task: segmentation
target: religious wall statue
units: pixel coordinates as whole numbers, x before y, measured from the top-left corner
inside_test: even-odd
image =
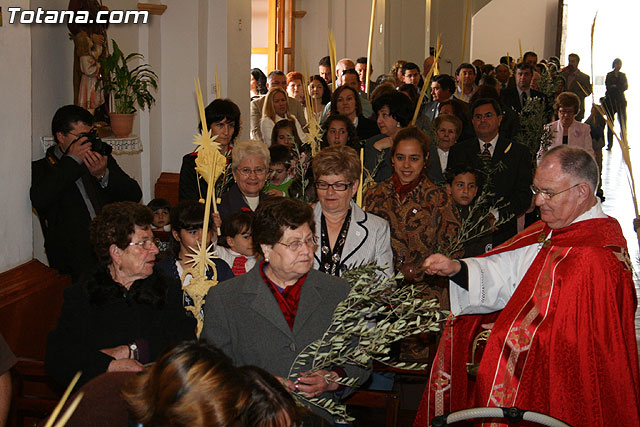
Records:
[[[68,10],[77,11],[88,11],[91,24],[68,23],[71,38],[75,46],[74,53],[73,82],[74,86],[74,103],[94,113],[98,121],[107,120],[107,106],[105,102],[105,94],[100,88],[96,89],[95,83],[99,80],[100,67],[98,59],[108,57],[107,31],[108,25],[95,23],[99,11],[110,10],[99,0],[70,0]]]

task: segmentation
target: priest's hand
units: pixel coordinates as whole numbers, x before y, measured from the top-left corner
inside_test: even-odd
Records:
[[[426,260],[422,263],[422,267],[427,274],[443,276],[452,276],[459,272],[461,268],[460,262],[452,259],[441,254],[434,254],[425,259]]]

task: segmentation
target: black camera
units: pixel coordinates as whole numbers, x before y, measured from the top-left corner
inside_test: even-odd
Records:
[[[88,132],[84,133],[79,136],[82,137],[87,137],[86,141],[83,143],[91,143],[92,151],[96,152],[103,156],[108,156],[112,151],[112,146],[105,142],[99,137],[96,129],[92,129]]]

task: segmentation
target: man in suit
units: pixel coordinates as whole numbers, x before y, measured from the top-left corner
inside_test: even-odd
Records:
[[[499,82],[500,90],[501,91],[505,89],[509,86],[509,81],[511,76],[510,69],[507,64],[498,64],[495,69],[495,79]]]
[[[42,227],[45,240],[45,248],[50,265],[64,273],[71,273],[75,279],[81,272],[95,264],[95,258],[89,238],[89,225],[104,205],[119,201],[140,201],[142,193],[138,183],[124,172],[110,154],[95,152],[86,134],[93,129],[94,118],[87,110],[75,105],[67,105],[57,110],[52,121],[52,132],[56,144],[48,149],[44,158],[32,163],[32,181],[30,196],[32,203],[38,214]]]
[[[516,66],[515,76],[516,86],[512,88],[508,88],[501,91],[501,96],[502,104],[507,108],[511,108],[518,113],[520,113],[527,100],[533,97],[542,98],[545,102],[545,109],[548,115],[550,114],[548,102],[547,98],[543,93],[533,89],[531,89],[531,80],[532,82],[534,68],[529,64],[523,62]],[[551,117],[548,117],[548,122],[551,121]]]
[[[266,97],[264,96],[253,100],[250,105],[250,136],[252,140],[263,141],[260,126],[263,108]],[[303,129],[307,123],[304,113],[304,109],[299,101],[290,97],[287,97],[287,109],[288,113],[295,116]],[[281,70],[274,70],[268,75],[267,82],[267,88],[278,87],[282,88],[286,93],[287,87],[287,81],[286,76]]]
[[[456,89],[454,78],[446,74],[440,74],[432,78],[431,85],[431,92],[433,101],[427,104],[423,110],[423,112],[431,122],[438,116],[438,108],[441,102],[451,99]]]
[[[493,194],[490,199],[491,212],[496,221],[509,216],[513,215],[511,219],[499,226],[493,234],[493,246],[497,246],[517,233],[517,217],[525,212],[531,205],[532,195],[530,187],[532,183],[532,164],[531,155],[526,147],[499,135],[499,129],[502,118],[502,112],[498,101],[493,99],[481,98],[474,103],[472,110],[472,121],[476,137],[454,144],[450,149],[447,167],[448,171],[466,167],[470,167],[487,172],[489,181],[488,186],[483,187],[483,191],[488,191]],[[495,209],[497,202],[499,209]]]
[[[578,69],[578,65],[580,61],[580,57],[574,53],[568,55],[569,61],[569,65],[560,73],[566,82],[566,90],[575,94],[580,98],[580,107],[578,112],[575,117],[575,120],[582,121],[585,113],[585,108],[584,101],[586,97],[592,93],[590,78],[589,76]]]

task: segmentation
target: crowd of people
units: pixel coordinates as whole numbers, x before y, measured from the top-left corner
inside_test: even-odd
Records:
[[[326,331],[336,307],[350,292],[343,274],[363,264],[377,263],[387,276],[404,272],[403,286],[416,285],[436,290],[441,307],[455,314],[445,326],[415,426],[429,425],[434,416],[472,406],[519,406],[549,414],[574,425],[639,424],[640,388],[633,322],[636,304],[625,242],[616,221],[602,213],[601,167],[605,120],[594,108],[585,123],[584,98],[591,93],[590,79],[578,69],[580,57],[572,53],[565,68],[556,57],[539,60],[534,52],[526,52],[518,63],[503,56],[496,67],[479,60],[460,64],[453,76],[438,73],[432,56],[422,64],[397,60],[390,72],[366,83],[367,58],[340,59],[333,71],[328,56],[319,60],[318,75],[250,70],[250,140],[237,141],[241,126],[240,109],[232,99],[216,99],[205,108],[206,123],[227,160],[228,170],[213,184],[195,171],[197,152],[187,153],[181,163],[178,205],[157,198],[143,206],[139,185],[122,171],[110,154],[97,152],[89,139],[94,118],[78,106],[64,106],[55,114],[51,128],[56,142],[44,159],[33,163],[32,202],[42,222],[50,265],[72,275],[75,283],[65,291],[62,314],[47,343],[46,369],[59,384],[66,384],[81,369],[80,386],[102,375],[121,371],[144,372],[124,391],[131,419],[143,425],[214,425],[295,425],[300,417],[286,391],[343,399],[354,389],[337,383],[337,377],[358,377],[360,386],[370,387],[370,370],[348,363],[312,373],[289,371],[298,354]],[[204,274],[219,285],[211,286],[200,314],[193,312],[194,302],[186,291],[193,276],[186,271],[203,241],[213,245],[214,258]],[[607,95],[600,103],[625,123],[627,81],[618,58],[607,78]],[[468,377],[465,369],[476,333],[492,330],[476,377]],[[547,139],[525,140],[534,115],[544,120]],[[208,184],[217,186],[216,213],[204,219]],[[335,421],[326,411],[316,408],[302,417]],[[200,343],[195,343],[197,316],[205,320]],[[309,129],[314,122],[323,130],[318,136]],[[202,400],[203,393],[217,396],[211,401]],[[581,422],[586,413],[595,421]]]

